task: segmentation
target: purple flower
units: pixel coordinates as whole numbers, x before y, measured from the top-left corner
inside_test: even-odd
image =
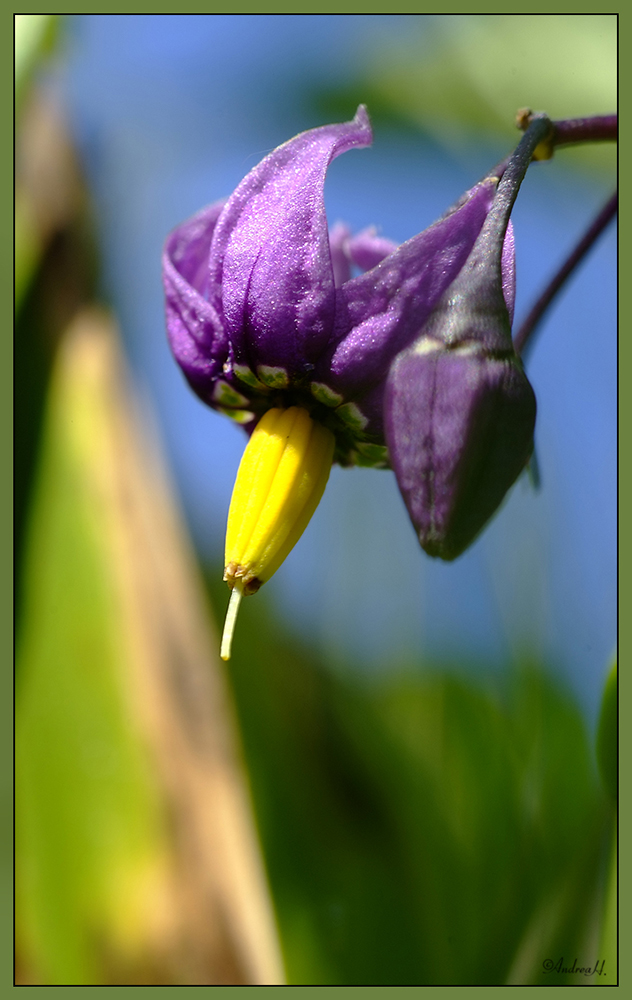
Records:
[[[326,171],[333,158],[350,149],[370,145],[372,134],[366,110],[360,105],[353,121],[308,130],[276,149],[248,174],[228,200],[210,206],[177,228],[167,240],[163,262],[169,340],[175,356],[192,388],[209,405],[239,421],[250,434],[268,409],[300,406],[335,435],[334,462],[393,467],[422,545],[432,554],[452,559],[474,538],[525,464],[531,451],[535,408],[533,394],[511,345],[510,324],[514,298],[514,252],[508,212],[494,211],[500,178],[490,175],[466,193],[440,220],[399,247],[368,229],[354,237],[341,224],[328,231],[323,194]],[[365,272],[352,277],[352,266]]]

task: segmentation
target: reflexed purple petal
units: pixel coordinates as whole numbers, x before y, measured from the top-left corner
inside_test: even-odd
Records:
[[[353,394],[368,387],[384,376],[391,359],[415,338],[435,305],[462,268],[476,240],[492,203],[496,181],[487,179],[472,190],[467,201],[456,211],[405,243],[372,270],[346,283],[337,293],[336,304],[335,346],[318,367],[323,370],[323,380],[328,375],[333,386],[346,394]]]
[[[527,462],[532,449],[536,405],[533,391],[515,355],[497,359],[462,348],[450,351],[442,349],[420,353],[411,347],[397,358],[389,373],[384,399],[385,435],[394,472],[421,544],[428,554],[446,559],[458,557],[488,521]]]
[[[383,260],[398,249],[398,244],[389,239],[377,235],[375,227],[369,227],[349,239],[346,248],[350,260],[362,270],[367,271],[375,267]]]
[[[209,403],[214,380],[219,374],[228,354],[228,340],[221,320],[213,306],[203,297],[207,280],[209,250],[214,228],[225,203],[221,202],[208,207],[175,229],[167,239],[163,255],[163,278],[166,300],[167,332],[173,353],[191,385],[201,398]]]
[[[242,182],[230,198],[216,228],[210,254],[210,299],[223,313],[237,362],[253,365],[281,366],[291,373],[303,372],[316,360],[331,337],[336,301],[323,194],[326,171],[333,158],[352,148],[370,145],[372,134],[366,110],[361,106],[352,122],[321,127],[303,133],[271,152]]]
[[[352,237],[350,230],[345,224],[337,222],[330,231],[329,239],[334,275],[334,283],[336,288],[340,287],[351,278],[351,264],[355,265],[363,271],[367,271],[374,267],[398,248],[398,244],[386,238],[377,235],[374,227],[369,227]]]
[[[211,244],[217,222],[226,204],[226,198],[208,206],[178,226],[169,236],[166,242],[165,251],[173,265],[185,280],[204,296],[207,295],[209,258]]]
[[[338,288],[351,277],[351,264],[347,251],[347,247],[350,236],[350,231],[348,227],[342,223],[338,222],[330,229],[329,238],[329,242],[335,287]]]

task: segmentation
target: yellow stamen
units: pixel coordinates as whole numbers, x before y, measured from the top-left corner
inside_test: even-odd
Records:
[[[238,472],[229,510],[226,539],[224,578],[233,589],[225,623],[221,652],[222,659],[228,659],[237,610],[242,594],[254,593],[279,567],[301,536],[320,501],[330,473],[335,441],[333,434],[321,424],[313,420],[306,409],[298,407],[269,409],[259,422],[245,450]]]

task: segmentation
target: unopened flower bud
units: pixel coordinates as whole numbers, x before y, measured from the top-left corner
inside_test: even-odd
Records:
[[[423,338],[397,358],[388,379],[385,398],[386,434],[398,483],[422,547],[430,555],[452,561],[468,547],[499,506],[506,493],[524,467],[532,451],[536,406],[534,393],[515,354],[497,357],[473,340],[451,348],[433,339]]]
[[[414,342],[397,356],[390,369],[384,397],[385,437],[398,483],[421,544],[427,553],[450,561],[465,551],[498,507],[531,455],[536,412],[535,396],[512,344],[510,313],[514,297],[503,280],[503,259],[511,208],[534,149],[547,134],[551,123],[543,115],[534,121],[508,163],[493,204],[466,263],[433,310]]]

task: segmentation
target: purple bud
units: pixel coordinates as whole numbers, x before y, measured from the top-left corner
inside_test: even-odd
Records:
[[[440,342],[425,337],[399,355],[390,371],[385,394],[385,431],[394,472],[423,549],[430,555],[450,560],[463,553],[491,517],[528,460],[532,450],[536,410],[535,396],[517,357],[512,351],[497,357],[473,341],[448,349]]]
[[[507,277],[506,259],[513,254],[507,238],[510,211],[536,144],[551,126],[545,118],[530,128],[509,161],[492,206],[467,261],[434,308],[414,342],[397,356],[389,371],[384,394],[384,430],[393,469],[422,547],[429,555],[451,560],[462,554],[489,520],[526,464],[532,452],[536,410],[535,396],[512,344],[510,312],[513,296]]]

